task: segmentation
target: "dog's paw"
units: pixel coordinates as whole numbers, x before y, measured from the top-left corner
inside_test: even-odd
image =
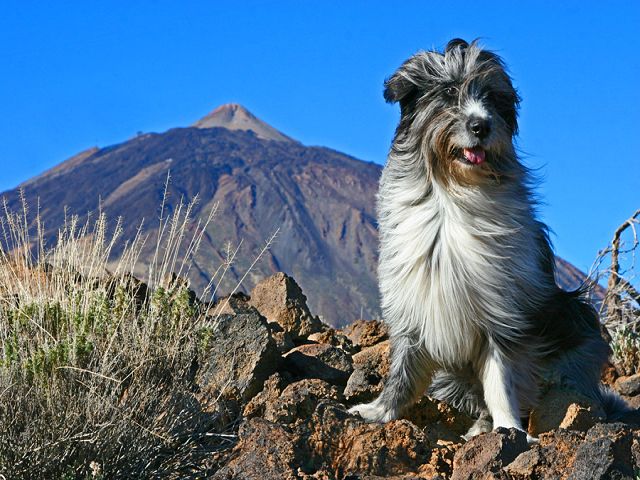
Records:
[[[388,409],[381,405],[376,401],[368,403],[356,405],[348,410],[349,414],[359,415],[366,421],[372,423],[384,423],[396,418],[397,414],[392,410]]]
[[[480,434],[490,432],[493,428],[493,424],[491,418],[487,416],[482,416],[477,419],[471,427],[462,437],[466,442],[475,436]]]
[[[527,444],[529,445],[533,445],[539,443],[539,439],[528,434],[527,435]]]

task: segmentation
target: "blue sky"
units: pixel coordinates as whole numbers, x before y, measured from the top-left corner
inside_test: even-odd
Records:
[[[452,37],[482,38],[485,45],[504,56],[523,99],[518,142],[527,164],[537,169],[541,178],[542,216],[555,232],[553,239],[559,254],[586,270],[600,248],[606,245],[615,227],[640,206],[640,93],[640,57],[637,37],[640,26],[640,2],[441,2],[174,2],[164,1],[108,2],[4,2],[0,3],[0,106],[0,191],[10,188],[92,145],[105,146],[128,139],[140,131],[160,131],[189,124],[224,102],[240,102],[262,119],[305,144],[328,146],[365,160],[383,164],[398,116],[397,107],[383,103],[381,82],[407,57],[419,49],[440,48]]]

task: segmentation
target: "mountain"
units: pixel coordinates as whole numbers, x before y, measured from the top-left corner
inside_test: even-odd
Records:
[[[210,113],[193,124],[192,126],[196,128],[205,128],[222,127],[231,130],[253,131],[258,138],[286,142],[295,142],[295,141],[259,119],[241,105],[230,103],[218,107]]]
[[[86,150],[19,186],[33,205],[39,199],[41,217],[45,219],[45,236],[53,240],[67,213],[84,214],[102,209],[111,220],[123,216],[124,238],[133,238],[141,221],[145,218],[145,232],[155,233],[167,172],[171,175],[167,208],[173,212],[181,198],[191,199],[198,193],[200,201],[192,214],[203,218],[217,202],[219,207],[215,220],[207,230],[190,277],[193,288],[201,291],[225,256],[225,245],[241,246],[238,259],[230,269],[219,291],[230,291],[242,277],[273,232],[279,229],[275,244],[244,280],[241,287],[247,291],[260,279],[276,271],[284,271],[295,277],[309,297],[310,309],[334,325],[344,325],[359,317],[372,318],[380,316],[376,281],[377,237],[374,203],[381,166],[367,163],[328,148],[304,146],[259,119],[240,105],[230,104],[219,107],[188,128],[175,128],[163,133],[147,133],[113,146]],[[567,287],[573,287],[585,276],[567,262],[559,262],[559,281]],[[19,191],[15,189],[3,194],[12,210],[20,210]],[[142,260],[151,258],[152,250],[144,250]]]

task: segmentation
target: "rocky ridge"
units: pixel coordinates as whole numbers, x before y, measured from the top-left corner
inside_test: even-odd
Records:
[[[539,442],[529,446],[522,431],[501,429],[475,437],[466,443],[461,437],[471,425],[472,419],[445,404],[425,396],[400,419],[386,424],[367,424],[359,417],[348,413],[347,408],[355,403],[371,400],[379,393],[388,370],[389,341],[384,325],[376,321],[359,320],[344,329],[334,329],[320,322],[309,310],[305,296],[292,277],[279,273],[257,284],[250,296],[240,294],[223,299],[211,308],[220,315],[212,336],[212,343],[196,376],[201,404],[218,415],[221,432],[225,430],[230,442],[212,458],[209,468],[216,480],[249,479],[333,479],[348,480],[390,478],[395,479],[635,479],[640,466],[640,428],[625,423],[605,423],[599,406],[567,391],[550,389],[530,417],[529,432],[538,436]],[[635,377],[619,377],[612,366],[603,377],[637,406],[640,381]]]

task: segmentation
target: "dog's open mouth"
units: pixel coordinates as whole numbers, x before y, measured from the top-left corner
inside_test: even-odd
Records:
[[[476,147],[466,148],[462,149],[462,153],[458,158],[464,163],[475,165],[479,165],[485,162],[486,156],[486,151],[480,146],[474,146]]]

